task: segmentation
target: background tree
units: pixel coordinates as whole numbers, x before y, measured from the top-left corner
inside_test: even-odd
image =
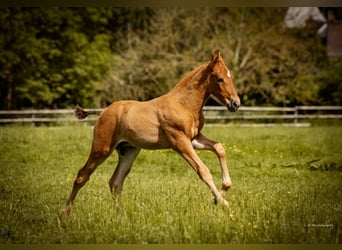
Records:
[[[208,59],[213,49],[220,48],[228,65],[233,71],[237,88],[241,96],[244,105],[297,105],[339,103],[337,96],[341,96],[340,85],[341,72],[335,67],[331,68],[332,64],[336,64],[341,59],[333,60],[327,59],[325,48],[321,40],[308,29],[288,30],[283,27],[283,21],[287,8],[202,8],[192,9],[162,8],[154,10],[148,29],[144,29],[143,35],[138,35],[131,30],[125,33],[126,39],[131,45],[114,56],[112,68],[104,82],[103,88],[104,98],[108,104],[114,100],[131,98],[141,100],[146,100],[165,93],[187,72]],[[331,98],[325,94],[323,90],[336,89],[335,98]],[[326,77],[330,74],[336,75],[325,82],[321,77]]]
[[[274,105],[341,104],[342,68],[341,59],[327,59],[324,43],[309,29],[286,30],[283,26],[283,21],[287,8],[195,8],[191,9],[171,8],[0,8],[0,109],[31,108],[57,108],[72,107],[77,104],[89,107],[105,106],[115,100],[126,99],[147,100],[165,93],[190,70],[208,60],[213,50],[220,49],[235,78],[235,83],[241,97],[243,105]]]
[[[97,27],[107,23],[109,15],[102,9],[42,8],[8,8],[1,9],[0,58],[2,67],[0,71],[1,83],[1,108],[9,109],[33,106],[37,108],[50,107],[66,107],[77,103],[94,106],[95,83],[105,74],[109,67],[111,52],[109,46],[110,36]]]

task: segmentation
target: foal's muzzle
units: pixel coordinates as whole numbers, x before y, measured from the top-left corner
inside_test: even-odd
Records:
[[[226,105],[227,103],[227,107],[230,112],[236,112],[240,106],[240,100],[238,99],[230,98],[230,100],[227,100]]]

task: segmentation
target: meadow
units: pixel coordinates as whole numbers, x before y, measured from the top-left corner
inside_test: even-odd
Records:
[[[68,220],[60,220],[59,213],[69,195],[77,172],[87,159],[92,138],[92,126],[82,124],[55,127],[11,126],[0,127],[0,243],[135,243],[139,244],[148,243],[305,243],[342,243],[342,125],[319,125],[306,128],[280,127],[265,128],[223,127],[205,127],[204,132],[208,137],[222,142],[227,152],[227,160],[233,184],[227,195],[230,206],[228,210],[214,204],[210,191],[181,157],[171,150],[141,152],[125,182],[121,204],[114,202],[109,191],[108,181],[114,170],[117,160],[116,152],[96,170],[84,188],[79,192]],[[210,169],[218,186],[221,180],[220,168],[216,156],[210,152],[198,151],[200,156]]]

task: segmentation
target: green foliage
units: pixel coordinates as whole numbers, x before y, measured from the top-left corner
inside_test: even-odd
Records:
[[[341,104],[341,59],[328,60],[323,43],[311,28],[290,30],[284,28],[282,23],[287,8],[195,8],[191,9],[173,8],[1,8],[0,13],[0,109],[9,109],[30,107],[41,108],[64,108],[78,104],[89,107],[105,106],[115,100],[124,99],[146,100],[164,94],[188,72],[209,59],[213,50],[220,49],[227,64],[234,74],[235,84],[244,105],[299,105],[322,104],[337,105]]]
[[[341,201],[342,160],[340,152],[342,130],[340,126],[321,126],[306,128],[241,128],[235,127],[205,128],[204,133],[211,138],[222,142],[226,150],[228,164],[233,182],[232,188],[228,191],[227,198],[230,203],[229,210],[214,205],[210,191],[181,157],[171,150],[149,151],[142,150],[125,182],[121,206],[114,202],[109,192],[108,183],[118,159],[116,152],[99,167],[77,196],[69,221],[63,222],[57,216],[67,198],[78,170],[86,160],[92,139],[92,127],[79,125],[71,127],[3,127],[0,131],[0,201],[0,243],[46,244],[67,243],[163,243],[174,244],[183,243],[216,244],[239,243],[288,243],[335,244],[341,243]],[[217,158],[212,152],[198,151],[199,156],[209,166],[218,187],[221,181],[221,174]]]
[[[333,103],[337,105],[342,105],[341,95],[342,91],[342,74],[338,72],[342,72],[342,60],[332,59],[329,62],[328,66],[321,72],[317,78],[317,82],[319,83],[321,87],[319,90],[319,96],[322,103],[327,104]]]
[[[339,104],[338,96],[341,96],[340,83],[341,72],[336,68],[331,69],[331,62],[326,58],[325,49],[319,38],[312,34],[311,30],[288,30],[283,27],[283,18],[286,12],[286,8],[203,8],[191,9],[164,8],[155,10],[149,28],[138,34],[131,30],[127,31],[125,41],[128,41],[128,49],[114,58],[112,68],[104,82],[103,89],[104,97],[107,102],[120,99],[132,99],[146,100],[165,93],[188,71],[209,59],[211,52],[216,48],[220,48],[227,63],[234,73],[235,83],[244,105],[282,105]],[[322,80],[321,74],[333,74],[338,76],[329,78],[331,87],[336,90],[333,100],[325,95],[318,95],[327,88],[326,79]]]
[[[105,22],[106,16],[101,10],[95,9],[97,16],[91,15],[94,9],[48,8],[24,8],[20,9],[14,8],[1,9],[1,20],[2,26],[0,36],[1,58],[4,69],[0,71],[2,94],[3,99],[2,108],[16,108],[30,106],[38,108],[49,107],[66,107],[78,103],[89,106],[94,106],[95,83],[107,72],[110,60],[109,35],[100,30],[93,34],[84,32],[95,28],[97,24]]]

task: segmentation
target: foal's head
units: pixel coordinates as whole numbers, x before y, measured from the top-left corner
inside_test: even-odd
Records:
[[[209,65],[211,72],[209,82],[209,89],[210,93],[224,105],[226,105],[229,111],[233,112],[237,111],[240,106],[240,100],[233,83],[233,77],[230,71],[225,65],[223,60],[218,49],[213,54],[210,61]]]

